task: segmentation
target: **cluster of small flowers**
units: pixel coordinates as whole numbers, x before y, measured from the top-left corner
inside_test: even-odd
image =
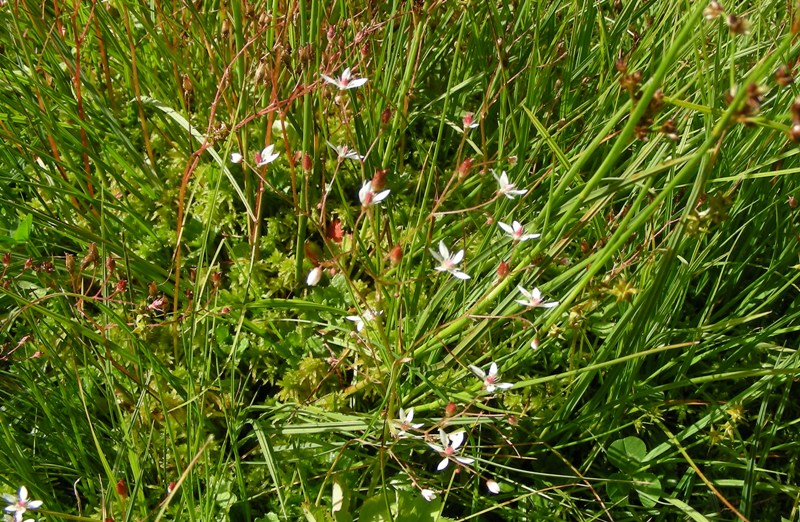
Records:
[[[473,464],[475,459],[461,455],[466,433],[463,429],[448,433],[440,427],[438,442],[425,441],[427,445],[442,458],[437,467],[438,472],[446,469],[451,460],[466,466]],[[448,273],[459,280],[467,280],[472,277],[458,268],[464,258],[464,249],[451,253],[445,242],[439,241],[438,250],[430,250],[438,264],[434,271]],[[498,365],[492,361],[487,372],[473,364],[468,367],[481,381],[486,394],[510,389],[515,385],[499,381]],[[414,423],[414,408],[406,410],[400,407],[398,420],[393,423],[398,438],[415,438],[410,432],[421,430],[423,423]],[[390,190],[375,189],[372,181],[365,181],[358,194],[362,207],[366,209],[382,202],[389,196]],[[366,84],[367,78],[353,78],[350,68],[346,68],[340,77],[336,78],[322,74],[322,79],[340,90],[354,89]],[[515,302],[530,308],[552,308],[558,305],[558,301],[546,302],[537,287],[530,291],[519,286],[518,290],[525,297]],[[498,221],[498,226],[508,235],[515,244],[539,238],[540,234],[527,233],[521,223],[512,220],[511,224]],[[510,199],[527,194],[527,189],[517,189],[504,170],[500,175],[494,174],[499,186],[496,195]],[[367,308],[361,315],[347,315],[346,319],[354,323],[356,332],[360,332],[381,313]],[[337,146],[327,143],[337,154],[339,161],[346,159],[363,160],[363,156],[345,146]],[[320,282],[323,270],[317,265],[309,272],[306,283],[313,287]],[[478,126],[471,112],[463,117],[462,125],[465,132]],[[486,483],[487,489],[494,494],[500,493],[500,485],[490,478]],[[435,499],[436,493],[430,489],[421,489],[422,496],[429,501]],[[534,340],[531,346],[538,345],[538,341]],[[270,153],[261,155],[270,158]]]
[[[4,493],[3,498],[9,505],[5,507],[4,511],[12,516],[14,522],[33,522],[34,519],[24,518],[26,512],[35,510],[41,507],[43,502],[39,500],[29,500],[26,486],[21,486],[16,497]]]

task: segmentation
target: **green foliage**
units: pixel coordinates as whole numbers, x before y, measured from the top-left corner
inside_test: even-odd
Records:
[[[0,5],[0,249],[0,454],[5,464],[0,489],[10,494],[24,484],[52,518],[136,520],[497,520],[790,519],[798,496],[796,400],[798,299],[798,88],[790,81],[800,48],[790,3],[764,0],[751,6],[690,2],[266,2],[54,3],[11,0]],[[321,76],[341,78],[346,67],[366,84],[343,90]],[[519,304],[536,287],[549,308]],[[536,237],[522,241],[505,230],[516,222]],[[258,164],[266,145],[275,146],[276,160]]]

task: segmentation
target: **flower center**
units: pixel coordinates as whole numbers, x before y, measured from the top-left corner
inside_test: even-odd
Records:
[[[496,382],[497,378],[497,376],[493,376],[491,375],[486,377],[485,382],[487,384],[493,384]]]
[[[368,205],[372,203],[374,195],[372,191],[368,191],[365,195],[364,200],[364,205]]]
[[[455,451],[452,447],[448,446],[448,447],[444,449],[444,454],[447,458],[448,457],[452,456],[455,452]]]

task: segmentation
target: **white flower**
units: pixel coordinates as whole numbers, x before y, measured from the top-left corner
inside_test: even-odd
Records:
[[[428,443],[429,447],[438,453],[444,458],[437,466],[438,471],[444,470],[448,465],[451,458],[464,465],[468,465],[473,463],[474,459],[462,457],[456,455],[457,451],[461,446],[463,442],[465,434],[464,430],[457,431],[448,435],[440,427],[439,432],[441,445],[437,445],[432,443]]]
[[[339,78],[333,78],[321,73],[321,77],[327,82],[338,87],[341,90],[353,89],[363,85],[368,81],[367,78],[353,78],[351,75],[351,69],[347,67]]]
[[[417,430],[424,425],[421,423],[412,423],[414,414],[413,408],[410,408],[407,412],[400,408],[399,411],[399,418],[397,424],[398,429],[397,438],[403,438],[409,435],[407,431],[411,429]]]
[[[515,241],[526,241],[531,239],[535,239],[539,238],[542,234],[524,234],[524,228],[518,221],[513,221],[511,226],[502,222],[498,222],[498,226],[503,230]]]
[[[39,500],[28,500],[28,493],[26,487],[23,486],[18,489],[18,497],[4,494],[3,497],[5,501],[9,503],[9,505],[5,507],[5,511],[14,515],[13,520],[16,522],[23,522],[23,515],[29,510],[35,510],[42,506],[43,502]]]
[[[243,157],[241,153],[237,152],[233,152],[230,157],[230,161],[235,164],[240,164],[243,159]]]
[[[505,171],[502,171],[499,177],[493,171],[493,174],[499,185],[497,192],[498,195],[503,195],[509,199],[514,199],[518,195],[523,195],[527,193],[527,190],[515,189],[515,184],[509,182],[508,176]]]
[[[328,146],[334,150],[337,154],[338,160],[342,161],[345,159],[349,159],[359,161],[363,160],[366,156],[361,155],[356,151],[352,149],[349,149],[347,145],[339,146],[334,145],[327,141]]]
[[[365,323],[369,322],[375,319],[381,312],[376,313],[369,309],[364,311],[363,316],[346,316],[346,319],[351,321],[355,323],[356,330],[359,332],[362,331],[365,326]]]
[[[278,157],[279,153],[274,152],[274,145],[271,144],[266,147],[259,153],[257,152],[255,156],[256,164],[257,167],[261,167],[273,162]]]
[[[363,207],[367,207],[379,203],[389,195],[390,191],[389,189],[376,193],[372,189],[372,182],[367,180],[359,191],[359,198]]]
[[[436,495],[434,491],[429,489],[422,489],[420,492],[424,499],[429,502],[435,499]]]
[[[552,308],[558,306],[559,302],[558,301],[546,302],[542,299],[541,293],[538,288],[534,288],[532,291],[528,291],[518,285],[518,289],[526,298],[526,300],[516,300],[516,302],[523,306],[531,308],[539,307],[544,308]]]
[[[491,493],[495,494],[499,494],[501,490],[499,485],[495,480],[491,479],[490,479],[486,481],[487,490],[488,489]]]
[[[530,347],[534,350],[538,350],[540,344],[539,341],[538,337],[534,337],[530,343]]]
[[[462,280],[470,279],[469,275],[458,270],[457,266],[462,260],[464,256],[464,252],[463,249],[452,255],[450,253],[448,249],[441,240],[439,243],[439,253],[431,249],[431,252],[434,257],[440,264],[434,269],[438,271],[445,271],[450,273],[455,277]]]
[[[320,281],[323,275],[323,271],[321,267],[314,267],[309,273],[306,281],[308,286],[316,286]]]
[[[496,389],[505,390],[511,388],[514,384],[508,383],[497,382],[499,378],[498,373],[498,367],[495,362],[492,362],[488,374],[481,369],[473,365],[469,365],[470,370],[483,381],[483,386],[488,393],[492,393]]]

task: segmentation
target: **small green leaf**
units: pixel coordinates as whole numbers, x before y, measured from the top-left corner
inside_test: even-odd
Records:
[[[632,473],[641,467],[641,463],[644,459],[646,454],[646,447],[644,442],[637,437],[630,436],[613,442],[610,446],[607,453],[609,461],[623,472]]]
[[[614,504],[615,505],[625,506],[629,504],[629,494],[632,488],[629,476],[621,473],[616,473],[609,477],[610,481],[606,483],[606,490],[609,497]]]
[[[22,219],[13,234],[13,238],[15,242],[20,243],[26,242],[29,238],[32,226],[32,214],[26,214],[26,216]]]
[[[648,508],[652,508],[657,504],[658,500],[663,494],[663,492],[659,478],[655,474],[643,472],[637,474],[634,478],[634,482],[633,486],[636,491],[643,506]]]

